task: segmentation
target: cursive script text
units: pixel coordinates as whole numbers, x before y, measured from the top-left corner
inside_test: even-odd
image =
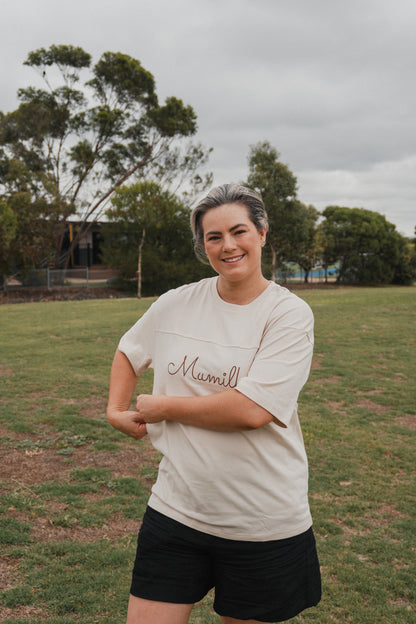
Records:
[[[195,357],[192,361],[188,363],[188,357],[186,354],[183,360],[179,366],[173,362],[170,362],[168,366],[168,373],[173,376],[174,375],[180,374],[184,377],[190,376],[195,380],[219,385],[225,388],[235,388],[237,384],[240,371],[240,367],[232,366],[229,371],[222,373],[222,376],[215,375],[198,370],[198,364],[199,356]]]

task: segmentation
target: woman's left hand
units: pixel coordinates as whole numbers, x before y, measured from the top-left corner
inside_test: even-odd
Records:
[[[164,395],[156,395],[142,394],[137,397],[136,406],[137,411],[145,423],[157,423],[165,420],[165,416],[163,414],[163,406],[167,397]]]

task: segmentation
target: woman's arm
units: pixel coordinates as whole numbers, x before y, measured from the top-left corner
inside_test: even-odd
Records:
[[[138,380],[128,359],[122,352],[117,349],[113,361],[111,370],[109,395],[107,409],[107,418],[111,425],[118,430],[136,439],[141,439],[147,433],[146,424],[137,411],[130,409],[131,402],[136,385]]]
[[[157,395],[139,395],[136,404],[138,413],[145,423],[153,423],[166,420],[222,432],[236,432],[256,429],[273,422],[283,427],[286,427],[266,410],[237,390],[232,389],[206,396],[188,397]]]

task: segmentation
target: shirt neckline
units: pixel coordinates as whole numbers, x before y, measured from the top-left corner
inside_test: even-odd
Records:
[[[254,306],[269,292],[273,285],[273,282],[269,281],[269,283],[265,289],[253,300],[246,304],[237,304],[228,302],[221,298],[218,292],[217,287],[218,276],[213,279],[211,283],[211,287],[215,301],[225,308],[229,309],[242,310],[247,310],[250,306]]]

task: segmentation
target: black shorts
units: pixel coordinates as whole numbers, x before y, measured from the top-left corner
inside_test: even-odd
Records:
[[[217,537],[190,528],[148,507],[139,533],[137,551],[132,577],[131,594],[145,599],[173,603],[192,604],[201,600],[211,588],[215,587],[214,609],[219,615],[242,619],[254,619],[265,622],[274,622],[290,619],[305,609],[318,603],[321,596],[320,570],[312,528],[297,536],[285,539],[261,542],[231,540]]]

